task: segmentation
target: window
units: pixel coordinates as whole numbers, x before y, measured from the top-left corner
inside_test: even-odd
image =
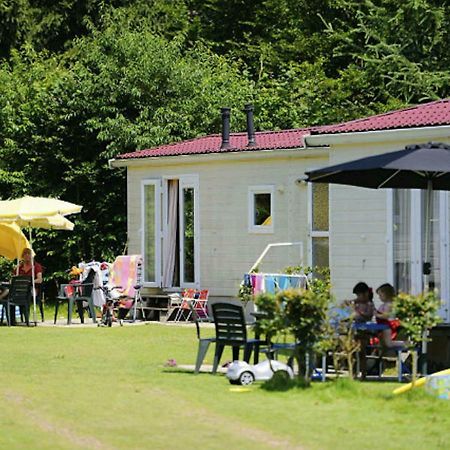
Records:
[[[329,189],[328,184],[314,183],[308,185],[309,193],[309,224],[310,232],[309,259],[311,266],[324,267],[329,267]]]
[[[149,286],[158,286],[160,282],[160,235],[159,231],[160,225],[160,180],[145,180],[142,184],[142,245],[144,260],[144,282]]]
[[[442,296],[446,297],[446,288],[442,284],[443,267],[446,260],[445,251],[447,244],[445,238],[446,234],[444,215],[447,209],[446,202],[446,196],[437,191],[433,192],[430,218],[430,222],[427,226],[425,219],[426,191],[399,189],[393,189],[392,194],[392,206],[393,218],[392,222],[393,266],[393,276],[394,286],[398,291],[418,293],[424,289],[423,278],[423,269],[422,265],[426,254],[425,248],[428,242],[429,254],[427,260],[431,265],[431,271],[427,281],[432,289],[437,289]]]
[[[253,186],[249,188],[249,232],[262,233],[273,233],[274,229],[274,211],[273,206],[274,190],[274,186]]]

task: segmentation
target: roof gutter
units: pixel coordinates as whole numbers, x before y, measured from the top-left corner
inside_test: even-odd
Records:
[[[436,138],[450,138],[450,125],[445,125],[441,126],[423,127],[386,130],[343,133],[337,133],[314,135],[308,135],[304,137],[306,145],[311,146],[327,146],[335,144],[348,144],[394,142],[398,141],[417,140],[417,139],[428,140]]]
[[[293,158],[300,155],[302,158],[309,157],[327,157],[328,153],[328,148],[319,148],[297,147],[299,148],[283,149],[253,150],[229,152],[167,156],[121,159],[109,159],[108,164],[109,168],[131,167],[144,166],[150,164],[153,166],[161,166],[187,164],[197,164],[215,162],[224,162],[251,161],[257,159],[272,159]]]

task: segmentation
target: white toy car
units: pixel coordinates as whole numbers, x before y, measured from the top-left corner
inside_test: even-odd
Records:
[[[233,361],[228,367],[226,375],[231,384],[249,385],[256,381],[265,381],[271,379],[275,372],[281,371],[285,373],[289,378],[294,379],[293,369],[286,364],[275,360],[266,360],[256,365],[251,365],[243,361]]]

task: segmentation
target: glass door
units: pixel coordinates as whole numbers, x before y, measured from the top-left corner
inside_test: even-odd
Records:
[[[199,276],[199,225],[198,202],[198,178],[187,176],[179,179],[179,220],[180,228],[179,232],[180,268],[180,281],[182,287],[199,287],[200,283]]]
[[[142,183],[142,192],[141,196],[142,200],[142,221],[142,240],[141,244],[144,263],[143,265],[144,285],[151,287],[159,287],[161,284],[161,228],[160,224],[161,214],[161,184],[160,180],[144,180]]]
[[[394,286],[398,291],[407,292],[411,292],[412,284],[412,269],[413,263],[411,253],[411,196],[408,190],[397,189],[393,191],[393,250]]]
[[[427,228],[425,221],[426,193],[421,190],[398,190],[392,190],[392,223],[393,227],[392,232],[393,279],[395,288],[399,291],[417,294],[424,290],[423,264],[425,255],[426,235],[428,233],[429,247],[428,261],[431,265],[431,270],[428,278],[430,288],[437,289],[443,301],[441,316],[446,320],[450,320],[449,311],[449,275],[448,270],[450,257],[449,252],[448,196],[447,192],[434,191],[431,208],[431,218]]]

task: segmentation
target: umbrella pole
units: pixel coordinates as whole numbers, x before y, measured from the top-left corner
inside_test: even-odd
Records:
[[[36,307],[36,302],[35,281],[35,277],[34,260],[33,249],[32,240],[32,236],[31,227],[29,227],[29,239],[31,250],[31,256],[32,276],[32,286],[33,306],[33,318],[35,326],[37,326]]]
[[[428,180],[427,186],[425,212],[425,231],[424,260],[423,275],[424,291],[428,292],[430,288],[429,283],[430,274],[432,266],[429,260],[431,253],[431,224],[433,197],[433,191],[432,180]],[[422,355],[424,356],[422,364],[421,371],[424,377],[427,373],[427,337],[428,333],[426,330],[423,335],[422,346]]]

